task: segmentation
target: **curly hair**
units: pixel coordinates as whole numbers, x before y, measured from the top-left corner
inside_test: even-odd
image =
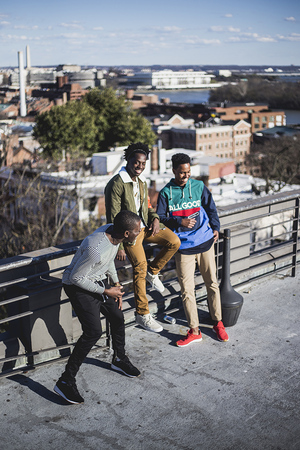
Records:
[[[126,231],[133,231],[135,227],[136,227],[140,220],[140,217],[136,214],[130,211],[126,210],[121,210],[115,217],[113,222],[115,228],[115,232],[123,233]]]
[[[190,158],[187,154],[183,153],[177,153],[173,155],[171,159],[172,159],[172,167],[173,169],[177,169],[181,164],[190,164]]]
[[[150,150],[147,145],[140,142],[136,142],[138,143],[131,143],[124,152],[124,157],[127,162],[135,153],[144,153],[148,160],[149,156]]]

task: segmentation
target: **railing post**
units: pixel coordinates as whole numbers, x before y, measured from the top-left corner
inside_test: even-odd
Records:
[[[222,272],[222,277],[220,285],[220,290],[222,313],[222,320],[225,327],[229,327],[235,325],[239,316],[243,303],[243,297],[237,292],[233,289],[230,280],[230,229],[224,229],[223,238],[223,249]]]
[[[292,232],[293,240],[293,247],[292,266],[292,277],[296,276],[297,256],[298,239],[299,219],[299,197],[297,197],[295,203],[295,213],[293,221],[293,234]]]

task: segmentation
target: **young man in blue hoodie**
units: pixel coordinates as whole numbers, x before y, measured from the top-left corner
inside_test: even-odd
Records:
[[[216,273],[214,245],[219,236],[220,224],[215,204],[210,192],[203,182],[190,178],[190,159],[188,155],[183,153],[177,153],[172,156],[172,165],[174,177],[160,192],[157,205],[157,213],[160,217],[160,221],[177,234],[181,241],[181,246],[175,255],[176,269],[180,286],[185,314],[190,328],[186,336],[175,344],[179,347],[184,347],[194,342],[200,342],[202,339],[195,296],[195,284],[194,280],[196,260],[207,290],[209,310],[214,324],[213,329],[216,333],[219,340],[224,342],[229,340],[222,321],[222,316],[220,295]]]

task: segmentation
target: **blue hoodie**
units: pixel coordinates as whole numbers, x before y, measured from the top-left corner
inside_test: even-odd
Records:
[[[208,250],[213,243],[213,230],[220,231],[220,224],[215,204],[212,197],[211,193],[201,180],[189,179],[185,186],[181,187],[176,184],[173,178],[159,193],[157,208],[157,213],[160,217],[160,221],[177,234],[181,241],[179,252],[189,254],[201,253]],[[182,218],[196,218],[196,223],[192,229],[181,226]]]

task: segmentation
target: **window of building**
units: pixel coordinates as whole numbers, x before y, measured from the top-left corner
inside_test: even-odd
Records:
[[[258,123],[260,121],[259,118],[260,117],[255,117],[254,119],[255,123]]]
[[[274,116],[269,116],[269,122],[274,122]]]
[[[216,137],[219,137],[219,133],[216,133]]]
[[[219,145],[220,144],[216,143],[216,148],[219,148]]]
[[[211,146],[210,144],[208,147],[210,151],[212,147]]]
[[[257,128],[255,129],[259,128],[259,124],[255,124],[254,128]]]
[[[267,122],[267,117],[265,116],[262,117],[262,122]]]
[[[212,134],[207,135],[209,136],[210,139],[212,136]]]

